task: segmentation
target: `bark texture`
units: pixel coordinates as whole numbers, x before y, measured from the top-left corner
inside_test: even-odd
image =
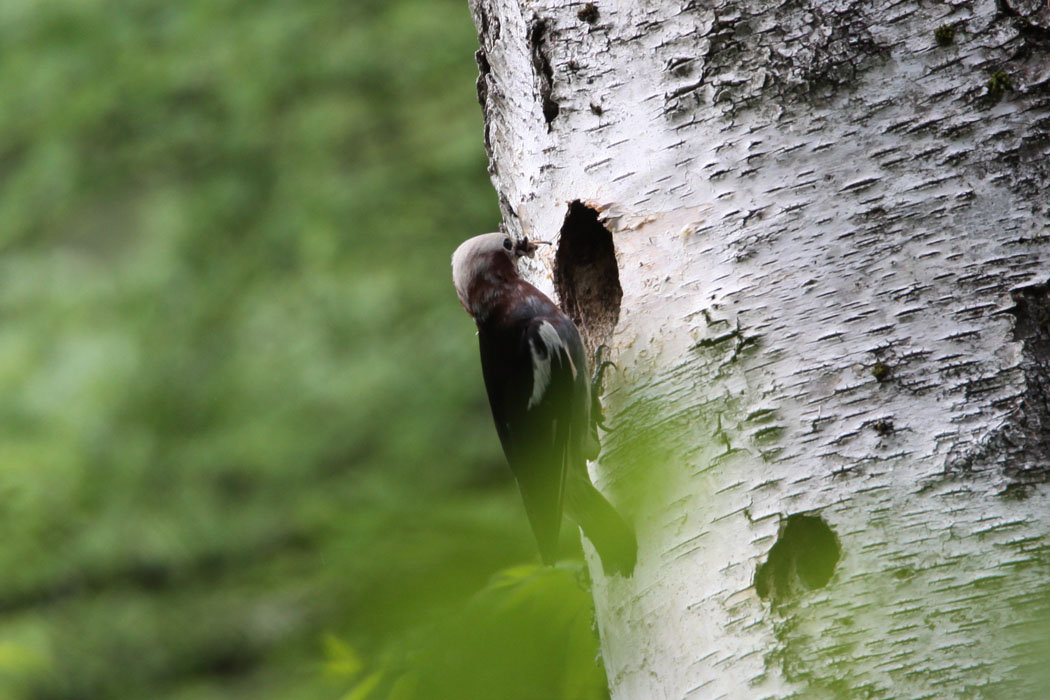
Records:
[[[485,140],[507,230],[518,235],[560,240],[559,252],[535,269],[535,278],[557,293],[593,345],[607,341],[617,364],[604,402],[611,426],[595,479],[634,518],[639,536],[639,566],[633,578],[603,578],[596,559],[590,561],[606,666],[614,698],[1043,698],[1050,683],[1038,646],[1050,591],[1050,12],[1046,0],[954,0],[916,3],[885,0],[697,0],[659,1],[471,0],[480,40],[478,93],[485,115]]]

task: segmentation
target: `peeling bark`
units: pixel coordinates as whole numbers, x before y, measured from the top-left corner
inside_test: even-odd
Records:
[[[906,3],[883,0],[680,0],[676,2],[471,0],[479,35],[479,90],[492,173],[508,232],[560,243],[532,276],[571,310],[591,346],[607,341],[617,364],[604,402],[610,425],[595,482],[634,518],[640,545],[639,567],[632,579],[604,578],[596,558],[589,556],[606,666],[614,698],[1043,698],[1049,680],[1038,641],[1050,622],[1050,11],[1044,0],[955,0]],[[617,275],[596,263],[585,242],[601,238],[598,228],[610,233]],[[597,211],[593,237],[575,238],[574,217]]]

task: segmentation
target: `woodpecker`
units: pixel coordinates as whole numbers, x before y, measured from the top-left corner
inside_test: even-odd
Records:
[[[631,575],[635,566],[637,545],[633,530],[592,484],[587,469],[587,460],[597,458],[599,450],[596,425],[601,416],[596,391],[592,405],[592,381],[599,386],[604,365],[597,356],[594,377],[588,376],[585,350],[576,325],[546,295],[520,277],[516,264],[521,257],[532,257],[540,242],[516,241],[501,233],[479,235],[462,243],[452,256],[453,280],[460,301],[477,325],[483,376],[495,425],[506,458],[515,477],[544,563],[551,566],[555,561],[563,507],[599,552],[605,574]]]

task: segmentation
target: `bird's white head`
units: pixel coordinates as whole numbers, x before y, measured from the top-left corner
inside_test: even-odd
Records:
[[[515,241],[512,237],[501,233],[489,233],[473,237],[464,242],[457,248],[452,257],[453,281],[459,298],[464,307],[477,318],[481,306],[487,303],[484,297],[490,297],[517,278],[516,261],[522,257],[532,257],[539,245],[547,242],[531,242],[526,238]]]

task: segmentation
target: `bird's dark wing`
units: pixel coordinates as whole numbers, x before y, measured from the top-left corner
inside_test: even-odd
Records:
[[[530,522],[545,562],[554,563],[561,520],[566,472],[578,452],[572,441],[578,440],[581,428],[578,406],[573,396],[582,386],[586,392],[586,365],[578,333],[570,320],[560,313],[533,317],[505,327],[479,329],[485,382],[496,426],[506,457],[519,485]],[[502,358],[499,364],[484,358]]]

